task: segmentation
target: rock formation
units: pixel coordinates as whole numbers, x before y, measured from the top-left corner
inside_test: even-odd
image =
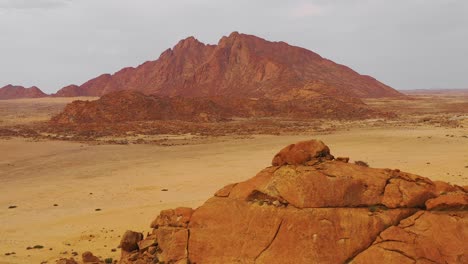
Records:
[[[99,257],[95,256],[94,256],[92,252],[87,251],[82,254],[82,259],[83,263],[90,264],[100,264],[104,262],[102,261],[101,261]]]
[[[28,88],[27,88],[20,86],[19,86],[8,85],[1,88],[0,89],[0,100],[12,99],[27,98],[36,98],[45,97],[48,95],[44,93],[40,90],[40,89],[35,86]]]
[[[57,92],[56,96],[101,96],[113,91],[124,90],[134,90],[149,94],[154,94],[162,96],[207,97],[218,96],[229,97],[283,99],[289,100],[299,97],[336,96],[361,98],[366,97],[388,97],[403,96],[399,92],[369,76],[360,75],[346,66],[340,65],[326,59],[311,51],[282,42],[271,42],[255,36],[234,32],[227,37],[221,38],[217,45],[206,45],[191,37],[180,41],[173,49],[169,49],[162,53],[157,60],[146,62],[135,68],[125,68],[113,74],[104,74],[86,82],[80,86],[72,85],[65,87]]]
[[[272,101],[268,99],[253,100],[245,98],[211,97],[190,98],[184,97],[163,97],[152,95],[145,95],[136,91],[123,90],[107,94],[95,101],[75,101],[65,107],[63,112],[52,118],[52,123],[63,125],[68,124],[76,124],[93,123],[98,124],[122,122],[161,120],[179,120],[195,122],[213,122],[226,120],[236,117],[280,117],[300,119],[319,118],[344,119],[348,120],[375,117],[389,117],[393,114],[379,112],[371,109],[362,103],[348,102],[332,98],[324,99],[297,100],[288,102]]]
[[[209,100],[199,98],[195,99],[192,98],[147,96],[139,92],[133,91],[119,91],[113,93],[107,94],[95,101],[75,101],[65,107],[63,112],[52,118],[52,122],[61,124],[100,123],[108,123],[132,121],[165,120],[184,120],[197,122],[200,121],[219,121],[231,116],[226,109],[219,104]]]
[[[323,263],[468,263],[468,226],[467,193],[465,189],[397,170],[371,168],[349,163],[347,158],[334,159],[326,145],[319,141],[312,140],[288,146],[274,157],[272,166],[265,169],[249,180],[239,183],[227,185],[197,209],[183,208],[162,211],[151,225],[153,232],[143,239],[140,235],[129,232],[122,239],[122,257],[119,263]]]

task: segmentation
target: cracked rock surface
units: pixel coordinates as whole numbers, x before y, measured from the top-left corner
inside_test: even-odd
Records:
[[[441,182],[433,182],[426,178],[397,170],[370,168],[335,160],[326,145],[318,141],[312,140],[288,146],[275,156],[272,167],[268,167],[249,180],[225,186],[197,209],[183,208],[162,211],[152,224],[153,232],[141,241],[122,250],[121,263],[468,263],[468,226],[467,195],[466,189]]]
[[[372,246],[361,253],[354,259],[352,263],[374,263],[378,259],[385,263],[468,263],[468,211],[420,211],[412,216],[401,221],[399,225],[391,227],[381,233],[375,241]]]

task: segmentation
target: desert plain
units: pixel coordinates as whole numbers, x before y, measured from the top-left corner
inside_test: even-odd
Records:
[[[267,166],[276,152],[288,144],[303,140],[318,139],[330,146],[333,155],[352,158],[350,162],[361,160],[376,168],[398,169],[458,185],[468,185],[468,95],[464,92],[431,93],[426,91],[413,91],[407,99],[366,99],[366,103],[375,109],[395,112],[399,116],[389,119],[371,119],[354,121],[314,120],[306,130],[307,124],[285,132],[272,134],[261,130],[240,134],[230,130],[222,135],[179,134],[114,136],[110,135],[86,139],[64,139],[49,134],[19,135],[3,135],[0,140],[0,263],[53,263],[60,257],[80,256],[82,252],[90,250],[99,257],[118,259],[121,251],[117,248],[122,234],[129,229],[145,233],[149,231],[149,225],[161,210],[181,206],[198,207],[216,191],[227,184],[248,179]],[[0,100],[0,128],[24,130],[42,124],[61,111],[66,104],[77,98],[39,98],[35,99]],[[79,98],[83,100],[94,100],[97,98]]]

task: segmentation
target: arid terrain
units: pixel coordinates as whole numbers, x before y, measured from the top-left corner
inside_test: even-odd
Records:
[[[0,128],[3,132],[0,142],[0,223],[0,263],[53,263],[60,257],[70,257],[88,250],[103,258],[119,259],[120,250],[116,250],[122,234],[128,229],[147,233],[150,222],[164,209],[185,206],[196,208],[223,186],[248,179],[264,168],[279,149],[290,143],[313,138],[321,140],[331,147],[333,155],[351,157],[351,161],[362,160],[377,168],[399,169],[427,177],[433,180],[440,180],[459,185],[468,185],[468,97],[460,96],[424,94],[412,96],[408,99],[364,99],[373,109],[396,112],[398,117],[348,121],[275,119],[271,120],[253,119],[232,120],[222,123],[202,123],[205,133],[191,133],[175,125],[175,133],[133,133],[115,135],[111,133],[69,139],[61,137],[65,132],[59,131],[54,137],[44,129],[51,117],[59,113],[67,103],[78,98],[47,98],[8,100],[0,101]],[[31,130],[29,134],[16,134],[10,132]],[[265,123],[272,127],[267,129],[257,125]],[[36,245],[45,247],[40,249],[26,249]],[[89,100],[97,98],[79,98]]]
[[[468,264],[468,76],[465,71],[468,67],[468,1],[327,1],[321,0],[263,1],[144,1],[0,0],[0,136],[0,264]]]
[[[429,260],[436,263],[463,263],[468,257],[464,244],[468,239],[468,233],[463,232],[452,241],[446,237],[466,226],[468,171],[468,94],[465,90],[426,90],[398,91],[387,85],[306,49],[249,35],[233,32],[214,45],[204,44],[192,37],[184,39],[162,53],[159,58],[134,67],[126,67],[112,74],[103,74],[80,85],[70,85],[49,96],[37,88],[8,85],[0,90],[0,263],[50,263],[73,264],[90,250],[103,261],[126,263],[269,263],[286,259],[292,263],[310,263],[311,258],[320,263],[372,263],[383,258],[390,263],[412,263]],[[439,237],[441,227],[455,220],[448,234]],[[87,253],[82,258],[99,263],[95,257]],[[446,248],[439,248],[449,240],[451,244]],[[315,243],[319,235],[324,243]],[[434,229],[417,229],[429,225]]]
[[[38,122],[42,122],[50,120],[51,117],[62,111],[66,104],[76,100],[93,100],[98,98],[96,97],[67,97],[53,98],[49,97],[47,98],[39,98],[33,99],[29,98],[6,100],[0,100],[0,111],[1,115],[0,124],[3,127],[7,127],[16,125],[31,124]]]

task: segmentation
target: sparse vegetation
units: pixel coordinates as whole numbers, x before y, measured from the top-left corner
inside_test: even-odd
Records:
[[[367,167],[369,167],[369,164],[367,162],[361,161],[355,161],[354,163],[357,165]]]
[[[377,211],[378,210],[378,206],[376,205],[372,205],[368,207],[369,211],[373,213]]]

